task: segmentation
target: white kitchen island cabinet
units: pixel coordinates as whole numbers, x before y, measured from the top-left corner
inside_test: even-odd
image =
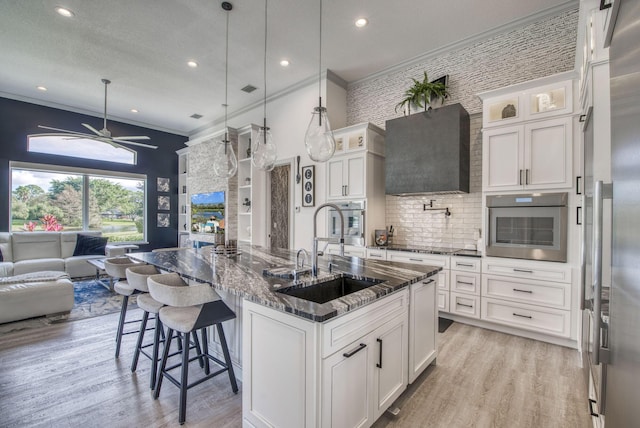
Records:
[[[406,388],[408,382],[409,324],[409,289],[405,288],[366,306],[324,323],[313,322],[247,301],[244,306],[243,405],[243,424],[249,427],[369,427],[395,401]],[[436,329],[433,318],[430,325],[422,327]]]

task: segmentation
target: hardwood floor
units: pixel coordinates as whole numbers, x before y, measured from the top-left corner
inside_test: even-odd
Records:
[[[137,372],[132,374],[129,368],[136,335],[125,336],[120,358],[114,359],[114,334],[118,314],[104,316],[0,335],[0,427],[53,426],[57,427],[100,426],[120,427],[145,426],[154,427],[177,426],[178,389],[166,381],[159,399],[154,401],[148,387],[150,362],[141,356]],[[465,325],[455,322],[445,333],[439,335],[440,353],[435,367],[430,367],[395,404],[402,409],[397,418],[386,414],[374,425],[378,427],[589,427],[589,422],[577,351]],[[241,427],[241,394],[234,395],[225,374],[189,390],[186,427]],[[201,370],[194,362],[193,373]]]

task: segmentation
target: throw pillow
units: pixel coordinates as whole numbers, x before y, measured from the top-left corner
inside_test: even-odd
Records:
[[[3,258],[2,251],[0,248],[0,262],[3,262]]]
[[[109,237],[94,236],[81,234],[78,234],[76,244],[74,251],[73,256],[88,255],[105,255],[105,248]]]

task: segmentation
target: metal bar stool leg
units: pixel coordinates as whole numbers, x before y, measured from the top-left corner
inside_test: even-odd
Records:
[[[123,298],[120,315],[117,334],[116,335],[116,345],[115,358],[119,357],[119,355],[124,326],[127,309],[128,301],[128,296],[124,295]]]
[[[143,341],[149,314],[148,312],[144,311],[142,317],[140,329],[132,362],[131,369],[132,372],[135,372],[137,365]]]
[[[167,340],[165,341],[165,345],[163,350],[163,354],[160,367],[158,371],[158,376],[155,387],[153,398],[158,399],[164,375],[164,371],[166,367],[169,352],[171,343],[173,338],[173,330],[170,328],[168,328],[167,333]]]
[[[206,357],[209,353],[208,346],[208,342],[206,328],[202,328],[201,330],[202,342],[202,352],[205,356],[204,357],[204,370],[206,375],[210,374],[210,371],[209,358]],[[196,336],[198,332],[194,332],[194,336]]]
[[[205,362],[206,358],[203,355],[202,349],[196,333],[195,331],[192,336],[198,357],[200,367],[203,368],[205,367]],[[185,343],[188,348],[190,346],[190,342],[186,340],[185,339]]]
[[[153,347],[151,363],[150,390],[154,388],[156,383],[158,367],[158,362],[159,344],[161,336],[164,338],[164,331],[163,326],[160,320],[159,314],[156,314],[155,321],[155,326]],[[166,345],[166,340],[164,340],[165,343]]]
[[[189,345],[183,347],[182,360],[180,391],[179,416],[179,424],[181,425],[185,423],[186,417],[186,404],[187,400],[188,380],[189,351]],[[190,340],[190,333],[186,332],[184,335],[184,343],[188,344]],[[194,332],[194,336],[195,341],[196,334]]]
[[[228,369],[228,373],[233,392],[236,393],[238,392],[238,389],[233,367],[228,348],[221,322],[216,325],[220,340],[226,364]]]

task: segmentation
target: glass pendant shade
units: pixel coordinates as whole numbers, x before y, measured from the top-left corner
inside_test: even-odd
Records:
[[[216,176],[227,179],[233,177],[237,171],[238,165],[236,157],[231,143],[225,139],[214,144],[214,154],[213,171]]]
[[[326,112],[326,108],[322,107],[316,107],[313,113],[305,135],[305,142],[306,150],[312,161],[319,162],[325,162],[333,156],[336,148],[335,142],[328,118]]]
[[[268,127],[261,127],[251,149],[251,154],[252,164],[257,168],[267,171],[273,170],[277,159],[277,149],[272,140],[272,136]]]

